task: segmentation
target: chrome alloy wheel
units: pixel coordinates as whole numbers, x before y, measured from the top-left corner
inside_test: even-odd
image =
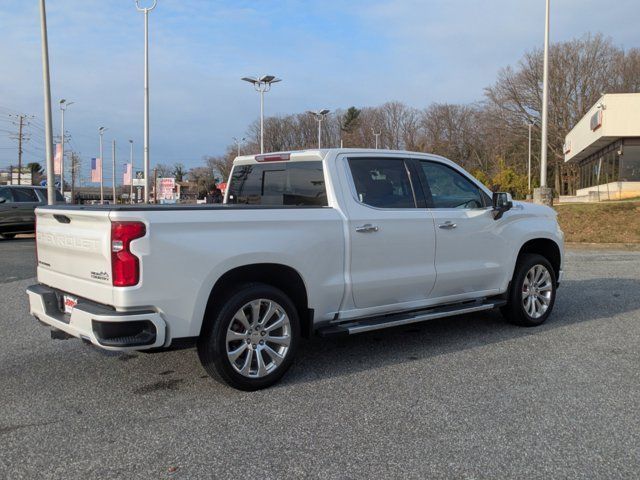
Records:
[[[226,337],[226,351],[229,362],[236,371],[244,376],[251,378],[261,378],[273,372],[284,360],[288,352],[292,336],[290,320],[284,308],[275,301],[267,299],[256,299],[246,304],[235,313],[228,327]]]
[[[530,269],[525,276],[522,288],[522,306],[529,317],[536,319],[544,315],[549,307],[551,300],[553,287],[551,275],[545,266],[537,264]]]

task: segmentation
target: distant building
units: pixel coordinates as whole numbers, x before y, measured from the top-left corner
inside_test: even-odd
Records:
[[[565,162],[576,164],[579,172],[576,197],[565,197],[560,200],[588,201],[611,200],[640,196],[640,92],[631,94],[605,94],[597,102],[566,136],[564,146]]]

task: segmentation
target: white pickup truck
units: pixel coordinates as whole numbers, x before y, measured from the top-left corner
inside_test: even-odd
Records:
[[[172,206],[54,206],[37,208],[37,284],[28,288],[31,314],[52,328],[52,337],[73,336],[107,350],[162,350],[196,345],[202,365],[211,376],[241,390],[265,388],[280,379],[292,362],[302,336],[348,335],[499,307],[509,321],[530,327],[543,323],[551,313],[562,272],[563,236],[552,208],[513,201],[507,193],[493,193],[456,164],[439,156],[401,151],[350,149],[327,149],[237,157],[231,173],[224,205]]]

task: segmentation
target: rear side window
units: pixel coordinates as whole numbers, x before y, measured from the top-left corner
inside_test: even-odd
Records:
[[[0,200],[4,200],[3,204],[4,203],[8,203],[13,201],[13,198],[9,189],[7,188],[0,188]]]
[[[27,188],[14,188],[12,190],[13,196],[16,202],[39,202],[39,200],[33,189]]]
[[[404,160],[391,158],[386,159],[382,158],[357,158],[348,160],[358,199],[361,203],[378,208],[416,208],[412,187]]]
[[[322,162],[280,162],[235,166],[230,181],[228,203],[276,206],[327,206],[327,199]]]

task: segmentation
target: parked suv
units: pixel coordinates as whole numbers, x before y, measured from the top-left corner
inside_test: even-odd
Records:
[[[0,186],[0,238],[11,239],[17,234],[22,233],[33,233],[35,230],[35,215],[34,211],[36,207],[47,205],[47,194],[46,187],[30,186],[6,185],[8,186]],[[59,204],[65,202],[59,191],[56,191],[56,200]]]

